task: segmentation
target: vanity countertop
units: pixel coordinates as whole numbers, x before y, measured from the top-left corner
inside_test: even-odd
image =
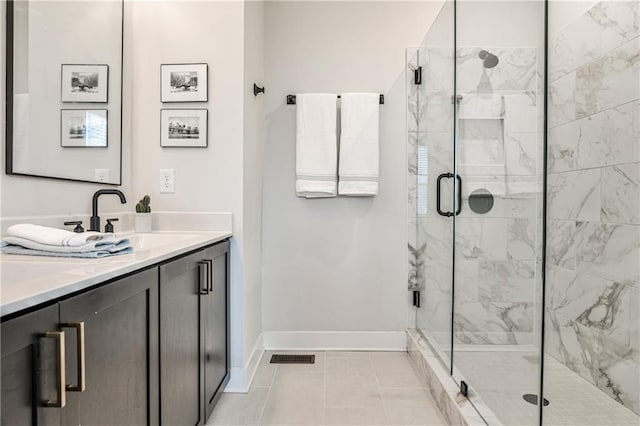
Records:
[[[3,317],[47,302],[95,285],[167,260],[180,255],[216,243],[232,236],[231,232],[155,232],[147,234],[122,234],[118,236],[130,238],[135,251],[131,254],[94,259],[62,258],[0,254],[0,313]]]

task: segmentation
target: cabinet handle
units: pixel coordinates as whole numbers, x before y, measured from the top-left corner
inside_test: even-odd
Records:
[[[199,294],[205,295],[209,293],[208,278],[209,263],[206,260],[198,262],[199,272]]]
[[[209,282],[208,289],[209,287],[209,292],[213,292],[214,290],[214,278],[213,280],[214,272],[214,265],[213,260],[209,259],[204,261],[207,262],[208,266],[208,273],[209,271],[208,278]]]
[[[76,332],[77,364],[77,378],[78,382],[76,386],[70,385],[65,386],[67,391],[78,392],[83,392],[86,388],[85,379],[86,375],[85,350],[85,335],[84,320],[79,322],[62,323],[61,327],[75,328]]]
[[[51,331],[40,334],[39,337],[44,338],[51,338],[56,340],[57,348],[57,354],[56,358],[57,364],[57,400],[51,400],[43,401],[43,405],[46,407],[54,407],[61,408],[66,406],[65,382],[65,335],[63,331]]]

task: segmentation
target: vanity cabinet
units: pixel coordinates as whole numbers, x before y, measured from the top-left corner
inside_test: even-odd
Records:
[[[64,297],[40,309],[2,319],[1,329],[1,375],[0,426],[43,425],[204,425],[229,377],[229,241],[224,241],[189,254],[161,263],[74,295]]]
[[[164,264],[160,266],[160,332],[161,422],[168,425],[203,425],[211,413],[229,372],[229,324],[228,319],[229,299],[228,291],[229,243],[225,242]]]
[[[29,314],[2,323],[2,394],[1,425],[138,425],[158,423],[158,387],[157,330],[158,295],[157,288],[158,268],[152,268],[67,299]]]
[[[57,354],[65,346],[58,346],[64,343],[64,334],[58,330],[58,308],[54,305],[16,318],[3,323],[0,331],[1,337],[1,402],[0,417],[2,426],[60,425],[60,409],[55,407],[64,396],[64,392],[60,393],[57,381],[59,372]]]
[[[66,406],[61,413],[62,425],[153,425],[158,423],[158,311],[157,268],[152,268],[64,301],[59,303],[60,325],[66,336],[66,378],[67,386],[77,390],[68,390]]]

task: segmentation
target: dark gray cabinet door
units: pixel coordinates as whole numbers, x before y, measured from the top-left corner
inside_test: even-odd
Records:
[[[43,333],[58,332],[58,306],[54,305],[1,323],[0,327],[1,341],[1,387],[0,424],[5,426],[42,425],[60,425],[60,407],[47,407],[47,402],[58,402],[65,396],[60,391],[58,381],[63,373],[59,367],[58,357],[60,352],[53,337],[47,338],[43,337]],[[57,334],[58,339],[65,334]]]
[[[60,326],[66,333],[66,386],[78,387],[83,372],[86,386],[83,391],[67,391],[67,405],[62,411],[62,425],[158,425],[158,268],[152,268],[60,302]],[[84,323],[84,346],[79,330],[70,326]],[[79,349],[84,347],[84,373]]]
[[[205,391],[206,417],[208,418],[213,410],[218,396],[222,391],[221,387],[228,376],[230,364],[228,351],[229,343],[229,325],[228,320],[229,298],[228,290],[229,252],[229,242],[224,242],[205,250],[205,260],[210,261],[211,266],[210,275],[209,293],[204,297],[204,352],[205,374]]]
[[[174,426],[183,425],[200,425],[205,423],[203,400],[204,374],[202,366],[202,348],[201,343],[203,339],[202,310],[202,298],[206,297],[207,290],[206,267],[204,260],[204,250],[195,254],[186,256],[160,266],[160,338],[161,424]]]

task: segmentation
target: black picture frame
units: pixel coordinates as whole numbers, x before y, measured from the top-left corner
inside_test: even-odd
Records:
[[[208,127],[209,123],[209,116],[207,108],[162,108],[160,111],[160,148],[169,148],[173,149],[178,148],[208,148],[208,135],[209,131]],[[163,143],[165,131],[167,131],[168,123],[165,123],[165,119],[164,114],[170,111],[189,112],[187,111],[198,112],[204,114],[205,124],[206,126],[203,132],[198,133],[204,137],[204,145],[191,145],[186,143],[182,144],[167,144]]]
[[[108,125],[109,121],[108,114],[108,109],[60,109],[60,147],[67,149],[104,149],[108,148],[109,144],[108,133]],[[97,145],[93,146],[89,145],[63,145],[64,135],[64,116],[65,112],[86,112],[88,111],[97,111],[104,112],[105,122],[105,145]]]
[[[209,86],[208,82],[209,78],[209,70],[208,63],[178,63],[160,64],[160,99],[161,103],[205,103],[209,101]],[[167,93],[170,86],[170,81],[165,80],[171,77],[166,74],[172,72],[170,68],[171,66],[177,70],[182,68],[182,72],[187,72],[198,67],[204,68],[202,72],[204,79],[202,79],[198,75],[198,86],[202,86],[202,82],[204,82],[204,88],[200,97],[193,96],[189,96],[189,93],[185,93],[171,94]]]
[[[60,99],[62,103],[80,104],[91,103],[100,103],[105,104],[109,102],[109,64],[61,64],[60,91]],[[104,100],[100,99],[101,100],[69,100],[69,96],[74,96],[69,93],[64,93],[70,88],[65,86],[66,79],[65,76],[65,69],[75,67],[79,69],[86,68],[104,68],[104,75],[106,82],[106,86],[104,90]],[[72,70],[67,72],[73,72]]]

